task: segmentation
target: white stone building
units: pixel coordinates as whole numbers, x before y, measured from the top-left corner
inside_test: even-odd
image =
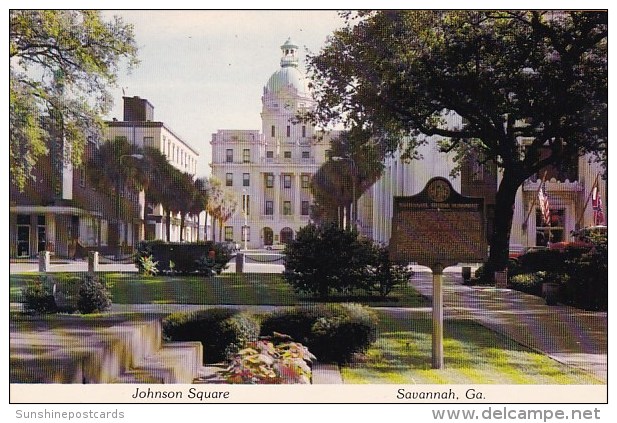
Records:
[[[236,242],[244,248],[246,235],[246,247],[253,248],[283,244],[294,238],[297,231],[309,222],[309,216],[312,199],[310,184],[311,179],[325,159],[329,143],[329,137],[309,123],[299,121],[296,116],[311,109],[314,105],[304,74],[299,68],[298,47],[289,39],[281,46],[282,54],[280,68],[272,74],[263,89],[261,118],[262,130],[218,130],[212,137],[212,175],[220,180],[224,187],[236,193],[239,206],[237,211],[223,226],[223,240]]]

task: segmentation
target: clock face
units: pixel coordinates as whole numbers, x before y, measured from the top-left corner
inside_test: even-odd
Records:
[[[450,194],[450,188],[448,183],[443,180],[437,179],[431,183],[428,187],[428,195],[431,200],[435,202],[443,202],[449,198]]]

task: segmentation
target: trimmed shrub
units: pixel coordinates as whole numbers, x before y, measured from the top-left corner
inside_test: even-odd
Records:
[[[573,306],[589,310],[607,310],[608,304],[608,243],[606,237],[597,237],[592,239],[594,246],[591,250],[576,257],[570,259],[567,264],[569,269],[569,277],[565,282],[565,302]]]
[[[216,244],[210,241],[203,241],[195,243],[168,243],[158,240],[154,241],[143,241],[138,244],[136,255],[134,260],[140,272],[144,273],[148,270],[144,264],[146,259],[157,263],[156,267],[160,273],[172,273],[183,274],[196,273],[208,275],[215,273],[219,273],[224,269],[231,258],[230,252],[224,244],[218,243]]]
[[[313,326],[320,317],[334,317],[332,307],[327,307],[323,305],[318,305],[313,307],[288,307],[275,311],[264,318],[261,323],[261,335],[266,336],[270,336],[277,332],[290,336],[294,340],[303,344],[307,345],[313,337],[312,332]]]
[[[544,279],[544,272],[537,272],[533,273],[527,273],[515,275],[509,278],[508,284],[510,288],[533,295],[540,296],[542,295],[542,283]]]
[[[340,313],[333,317],[323,317],[317,320],[313,326],[312,331],[313,338],[308,347],[321,361],[343,363],[350,361],[355,353],[365,352],[376,339],[377,317],[369,308],[358,304],[340,304]]]
[[[103,312],[108,310],[111,306],[112,302],[110,293],[97,275],[86,274],[81,280],[79,288],[79,298],[77,303],[77,307],[80,312],[84,314]]]
[[[371,240],[359,236],[358,232],[340,228],[333,223],[321,225],[309,224],[299,230],[294,240],[286,245],[284,278],[296,292],[311,294],[321,299],[326,299],[333,293],[349,294],[355,290],[361,290],[370,295],[377,294],[384,298],[391,292],[394,287],[405,283],[412,274],[404,267],[395,265],[390,261],[387,247],[374,244]]]
[[[254,317],[238,310],[226,308],[214,308],[192,312],[180,312],[169,315],[162,322],[164,339],[171,341],[200,341],[203,346],[203,363],[209,363],[221,362],[245,347],[249,342],[257,340],[259,333],[259,325]]]
[[[35,280],[28,283],[26,287],[22,290],[23,302],[24,310],[28,313],[56,313],[58,310],[53,293],[54,279],[49,276],[40,276]]]
[[[271,336],[276,332],[291,336],[295,340],[306,345],[319,361],[343,363],[348,361],[352,358],[353,354],[365,351],[376,339],[377,317],[368,307],[351,303],[327,306],[305,307],[291,308],[273,313],[262,321],[262,335]]]

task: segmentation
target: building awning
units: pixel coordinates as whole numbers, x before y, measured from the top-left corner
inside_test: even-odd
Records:
[[[65,206],[53,206],[31,205],[19,205],[15,206],[10,206],[10,213],[31,214],[47,214],[66,215],[89,216],[102,217],[102,213],[98,212],[85,210],[77,207]]]

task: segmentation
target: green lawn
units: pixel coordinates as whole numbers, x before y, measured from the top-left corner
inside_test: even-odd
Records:
[[[117,304],[151,304],[158,303],[181,304],[196,304],[287,305],[291,305],[316,301],[312,297],[295,293],[279,274],[266,274],[248,273],[242,274],[230,273],[206,278],[197,276],[166,276],[146,277],[133,273],[106,273],[103,277],[110,288],[113,302]],[[398,287],[384,301],[377,297],[368,297],[362,294],[351,296],[333,296],[332,301],[352,301],[368,305],[413,307],[426,305],[426,301],[411,287]],[[37,274],[10,274],[10,298],[12,302],[19,302],[21,290],[29,280],[36,278]],[[78,278],[80,274],[70,273],[56,273],[52,275],[59,280],[70,278]]]
[[[562,365],[546,356],[535,352],[474,322],[466,320],[446,320],[444,328],[444,357],[445,369],[437,371],[431,368],[431,316],[425,300],[411,287],[396,289],[387,302],[365,297],[339,297],[335,299],[359,302],[377,307],[380,318],[377,342],[370,348],[363,360],[342,367],[343,380],[349,384],[578,384],[602,384],[603,382],[581,371]],[[103,276],[112,292],[114,304],[146,303],[277,305],[283,306],[313,302],[312,298],[295,294],[279,274],[224,274],[210,278],[196,277],[143,277],[134,273],[114,273]],[[10,300],[19,302],[21,290],[29,280],[36,278],[36,274],[10,275]],[[74,274],[53,274],[58,280],[80,277]],[[389,307],[411,307],[407,311]],[[53,321],[55,316],[47,316]]]
[[[396,315],[389,311],[383,310],[379,312],[380,318],[378,340],[368,351],[364,361],[342,367],[342,375],[345,383],[354,384],[535,384],[543,385],[556,384],[602,384],[603,382],[586,373],[561,364],[542,354],[537,353],[472,321],[460,320],[446,320],[444,327],[444,369],[437,371],[431,368],[432,330],[430,313],[417,311]]]

